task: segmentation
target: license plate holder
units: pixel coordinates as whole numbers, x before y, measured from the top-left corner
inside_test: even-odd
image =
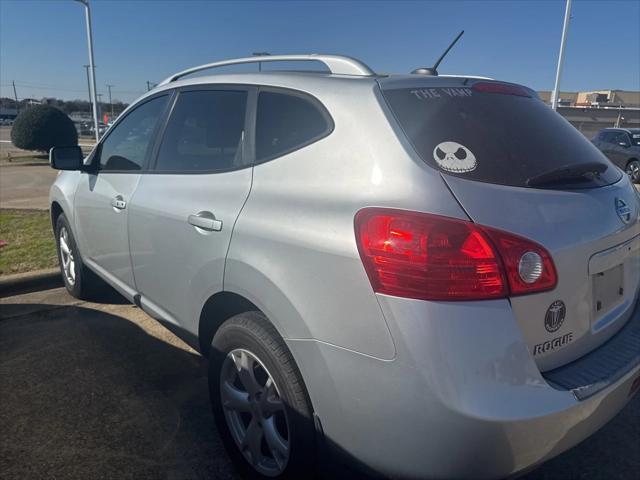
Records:
[[[594,316],[596,320],[605,315],[624,300],[624,266],[621,264],[605,271],[592,275],[592,283],[593,301],[592,303]]]

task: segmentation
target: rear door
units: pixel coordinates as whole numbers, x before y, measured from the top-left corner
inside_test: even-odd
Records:
[[[600,149],[607,157],[610,160],[619,167],[621,167],[619,151],[617,144],[617,140],[618,132],[614,131],[608,131],[603,133],[603,139],[600,144]]]
[[[439,171],[461,205],[474,222],[522,235],[539,243],[551,253],[558,273],[558,285],[553,291],[510,298],[515,316],[540,368],[546,370],[574,360],[602,343],[623,326],[635,307],[640,286],[640,199],[626,177],[609,163],[602,153],[567,122],[539,100],[532,91],[517,86],[493,82],[445,79],[438,81],[451,83],[431,88],[383,88],[384,94],[394,114],[422,159]]]
[[[157,316],[180,325],[188,331],[197,332],[197,323],[201,307],[208,296],[222,290],[225,259],[235,221],[249,193],[252,179],[252,141],[247,127],[253,117],[247,114],[254,97],[253,89],[240,87],[200,87],[184,88],[179,91],[158,145],[151,171],[141,179],[131,204],[129,225],[131,252],[134,274],[143,307]]]
[[[618,166],[623,169],[625,169],[628,155],[629,151],[628,150],[631,144],[630,139],[627,133],[621,131],[614,134],[610,147],[611,149],[611,154],[610,159]]]
[[[592,143],[599,149],[604,153],[605,143],[607,136],[607,132],[605,131],[600,131],[597,136],[592,139]]]
[[[135,287],[129,253],[129,240],[127,230],[129,204],[151,152],[157,128],[165,112],[170,95],[165,93],[144,101],[126,114],[101,142],[95,151],[93,159],[95,170],[90,173],[83,173],[75,195],[76,231],[82,253],[86,260],[116,282],[132,291]]]

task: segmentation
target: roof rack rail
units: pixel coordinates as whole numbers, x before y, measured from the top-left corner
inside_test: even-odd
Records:
[[[373,76],[376,74],[367,65],[356,59],[347,56],[314,54],[307,54],[303,55],[262,55],[221,61],[202,65],[190,68],[175,74],[162,81],[159,85],[164,85],[175,81],[182,77],[199,71],[233,65],[253,63],[297,61],[317,61],[325,64],[329,71],[333,74],[360,76]]]

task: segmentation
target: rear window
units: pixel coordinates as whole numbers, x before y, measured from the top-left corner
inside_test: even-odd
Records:
[[[428,164],[445,173],[476,181],[513,186],[527,186],[527,181],[562,167],[596,163],[608,166],[597,178],[571,183],[576,189],[610,184],[619,180],[621,175],[594,145],[559,115],[537,98],[520,95],[525,91],[515,86],[504,89],[508,94],[491,91],[477,91],[470,88],[405,88],[384,90],[384,95],[397,119],[419,155]],[[504,85],[485,82],[485,86]]]

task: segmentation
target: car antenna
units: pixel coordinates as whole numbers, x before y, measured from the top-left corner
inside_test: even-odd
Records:
[[[416,69],[411,72],[413,74],[417,74],[434,76],[438,76],[437,68],[441,62],[451,49],[454,46],[464,33],[464,30],[462,30],[444,52],[436,62],[433,67],[423,67]]]

